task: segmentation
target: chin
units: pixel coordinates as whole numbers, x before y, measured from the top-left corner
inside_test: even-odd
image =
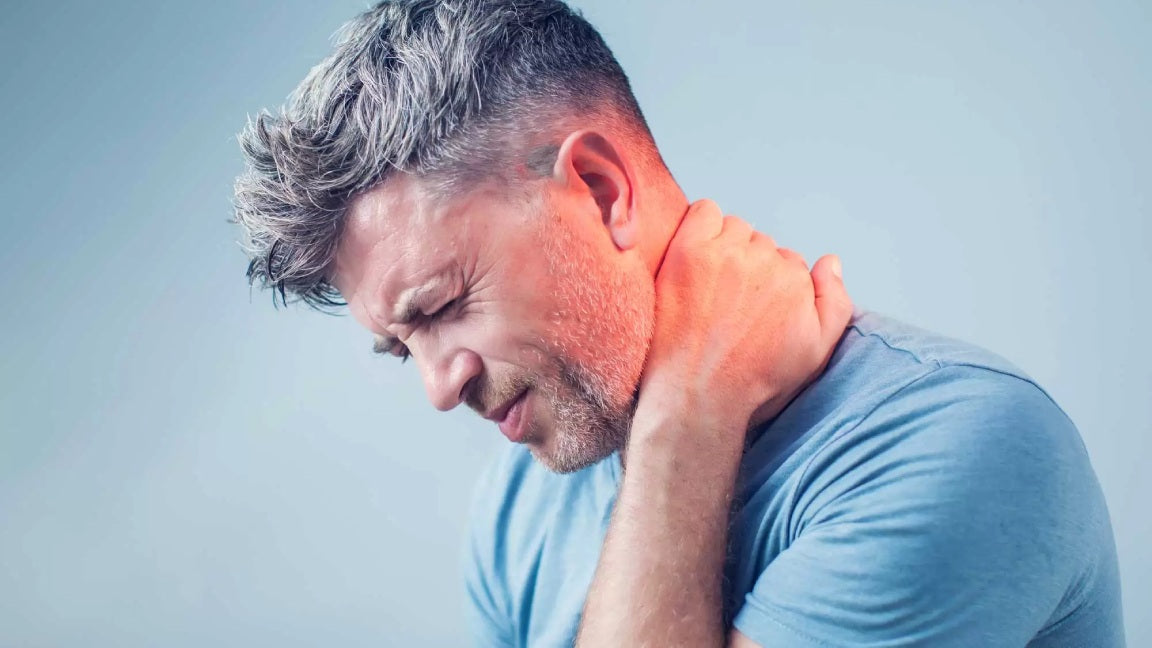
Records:
[[[561,460],[550,454],[540,452],[535,447],[529,446],[530,451],[536,461],[549,471],[558,474],[569,474],[577,472],[586,468],[594,464],[603,459],[603,456],[597,459],[583,458],[578,459],[569,457]]]
[[[595,439],[583,439],[574,443],[561,443],[559,449],[552,436],[542,440],[537,437],[525,442],[534,459],[549,471],[559,474],[569,474],[582,470],[603,460],[619,449],[620,444],[611,442],[606,434]]]

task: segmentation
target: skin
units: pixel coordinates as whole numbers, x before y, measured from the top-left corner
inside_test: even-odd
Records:
[[[400,173],[352,201],[336,257],[334,281],[357,321],[377,336],[398,338],[418,367],[433,406],[446,411],[463,401],[482,416],[527,388],[525,445],[545,467],[566,473],[592,464],[622,447],[636,406],[637,390],[654,321],[654,274],[662,253],[660,239],[667,241],[688,203],[673,182],[646,183],[646,191],[631,189],[640,183],[631,164],[608,138],[584,130],[563,144],[552,177],[528,181],[529,199],[517,198],[498,188],[483,187],[447,202],[435,202],[420,180]],[[392,307],[405,288],[417,286],[444,267],[453,278],[419,305],[430,315],[459,295],[463,299],[444,316],[413,325],[393,324]]]
[[[578,470],[622,448],[637,401],[637,389],[654,320],[653,246],[637,244],[644,234],[672,227],[672,221],[655,218],[643,228],[624,205],[632,199],[599,174],[615,174],[627,183],[614,149],[594,132],[569,141],[561,153],[572,171],[535,181],[532,200],[517,200],[496,188],[484,187],[446,203],[436,203],[417,177],[398,175],[352,201],[337,254],[334,281],[358,322],[378,337],[396,337],[398,344],[381,343],[395,353],[405,346],[419,367],[432,404],[445,412],[463,401],[480,414],[491,411],[528,388],[525,412],[528,431],[524,442],[542,465],[559,472]],[[442,272],[449,276],[417,303],[428,316],[455,299],[460,300],[440,316],[408,324],[397,324],[391,310],[405,289],[419,286]],[[604,227],[600,206],[614,200],[616,220]],[[653,204],[668,202],[661,195]]]
[[[822,370],[850,315],[851,304],[829,256],[808,269],[803,259],[706,200],[690,205],[666,171],[641,173],[627,138],[610,129],[567,132],[550,175],[534,179],[524,173],[524,195],[487,185],[448,200],[435,200],[419,178],[398,174],[354,199],[348,210],[332,278],[357,321],[375,335],[384,352],[412,353],[434,407],[447,411],[463,401],[483,415],[526,390],[527,447],[541,464],[560,473],[581,469],[619,450],[626,461],[625,475],[582,620],[578,645],[755,645],[734,630],[727,638],[721,625],[720,587],[730,494],[747,430],[775,415]],[[432,281],[414,302],[422,315],[406,324],[395,310],[396,302]]]
[[[657,279],[657,323],[628,444],[629,459],[582,619],[577,645],[756,646],[737,630],[726,631],[722,623],[722,577],[732,492],[749,422],[776,415],[824,368],[852,313],[834,256],[819,260],[809,275],[803,260],[735,217],[725,216],[711,200],[692,204],[672,241]]]

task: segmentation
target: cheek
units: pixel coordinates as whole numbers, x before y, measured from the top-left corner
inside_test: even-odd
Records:
[[[506,364],[536,373],[546,365],[547,357],[539,320],[529,317],[528,309],[517,308],[510,312],[499,312],[490,303],[469,313],[444,333],[451,338],[447,341],[455,346],[468,349],[477,354],[490,366]],[[498,374],[505,369],[495,369]]]
[[[515,348],[515,362],[527,368],[536,368],[543,365],[552,351],[562,326],[558,305],[554,298],[554,289],[539,282],[534,282],[513,294],[509,291],[502,299],[500,313],[493,313],[484,324],[490,328],[484,335],[493,344],[505,350]]]

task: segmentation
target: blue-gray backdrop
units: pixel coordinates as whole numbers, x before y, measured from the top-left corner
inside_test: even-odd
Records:
[[[273,311],[269,293],[249,293],[230,215],[231,182],[242,166],[235,136],[249,113],[277,106],[328,50],[336,27],[367,6],[364,1],[109,2],[8,2],[0,19],[0,121],[5,127],[0,165],[0,296],[0,646],[444,646],[463,643],[456,560],[469,490],[483,460],[506,440],[464,407],[445,415],[430,407],[415,369],[369,355],[369,337],[351,321],[296,309]],[[1152,646],[1151,472],[1152,359],[1146,345],[1152,234],[1152,7],[1143,1],[1005,3],[781,3],[752,1],[588,0],[579,2],[627,69],[665,157],[690,198],[709,197],[809,258],[837,251],[856,303],[989,347],[1021,365],[1047,387],[1081,429],[1111,507],[1121,562],[1129,642]]]

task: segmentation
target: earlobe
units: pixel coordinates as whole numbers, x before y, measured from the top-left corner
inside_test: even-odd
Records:
[[[622,250],[630,249],[636,246],[638,242],[638,225],[630,209],[628,213],[620,219],[614,219],[608,224],[609,232],[616,246]]]
[[[587,198],[595,204],[601,223],[608,231],[616,246],[621,249],[630,249],[638,243],[638,236],[634,205],[636,177],[627,157],[614,139],[592,130],[585,129],[570,133],[560,147],[553,171],[553,178],[568,190],[578,195],[579,199]]]

